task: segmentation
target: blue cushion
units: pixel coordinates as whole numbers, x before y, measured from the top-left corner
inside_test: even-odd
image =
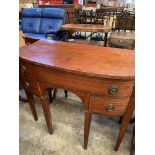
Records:
[[[45,34],[40,34],[30,33],[26,33],[24,34],[32,38],[39,39],[45,39]]]
[[[60,30],[61,25],[63,25],[63,20],[61,19],[54,19],[42,18],[41,21],[40,25],[40,29],[39,32],[42,33],[47,33],[51,31],[53,31],[53,33],[55,33],[59,30]]]
[[[66,15],[65,10],[62,8],[43,8],[42,11],[42,18],[49,18],[56,19],[54,18],[59,19],[64,19]]]
[[[41,16],[42,9],[40,8],[24,8],[22,11],[22,17],[26,17],[35,18],[40,18]]]
[[[39,30],[41,18],[30,18],[24,17],[23,19],[22,17],[21,28],[24,34],[25,33],[39,33]]]
[[[47,35],[50,36],[55,40],[58,40],[62,38],[64,35],[64,33],[60,32],[59,32],[61,25],[65,24],[66,20],[66,14],[64,10],[65,9],[59,8],[25,8],[24,10],[23,8],[22,16],[21,29],[23,32],[24,33],[30,37],[38,39],[45,39],[47,33],[51,32],[52,33]]]

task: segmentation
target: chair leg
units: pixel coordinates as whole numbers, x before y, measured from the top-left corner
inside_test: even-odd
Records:
[[[59,89],[55,88],[49,88],[48,90],[49,102],[52,103],[53,99],[57,98],[56,97],[57,91]],[[66,99],[68,95],[68,91],[66,90],[64,90],[65,95]],[[52,91],[54,91],[53,94],[52,96]]]
[[[56,97],[57,91],[59,89],[55,88],[49,88],[48,90],[49,102],[52,103],[53,99],[57,98]]]
[[[49,88],[48,90],[49,102],[52,103],[53,99],[52,92],[53,88]]]
[[[65,95],[66,99],[68,95],[68,91],[66,90],[64,90]]]
[[[123,119],[123,117],[122,115],[119,119],[118,123],[121,124]],[[130,119],[130,123],[134,123],[135,121],[135,117],[134,117]]]
[[[53,99],[55,99],[57,94],[58,89],[56,88],[55,87],[53,94]]]
[[[119,119],[118,123],[121,124],[123,119],[123,117],[122,115]]]

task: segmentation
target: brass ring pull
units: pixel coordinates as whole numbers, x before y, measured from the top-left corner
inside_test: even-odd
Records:
[[[26,73],[26,67],[23,65],[21,66],[23,74],[25,71]]]
[[[116,86],[111,86],[108,90],[109,94],[114,95],[118,93],[118,87]]]
[[[25,82],[25,87],[28,88],[29,87],[29,83],[27,82]]]
[[[107,104],[105,107],[106,111],[111,112],[115,110],[115,106],[112,104]]]

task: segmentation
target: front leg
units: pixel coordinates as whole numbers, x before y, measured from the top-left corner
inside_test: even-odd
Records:
[[[85,119],[84,132],[84,149],[87,149],[88,140],[90,128],[91,119],[92,115],[93,114],[89,112],[85,112]]]
[[[39,120],[38,119],[36,109],[34,100],[33,95],[34,94],[29,93],[31,92],[25,91],[26,93],[27,98],[31,109],[31,111],[33,115],[35,121]]]
[[[42,94],[42,96],[40,98],[41,103],[43,110],[46,122],[48,129],[50,134],[53,134],[52,121],[51,117],[50,108],[48,101],[48,95],[47,97],[46,93]]]
[[[133,91],[132,94],[130,98],[129,104],[127,108],[127,110],[124,116],[123,117],[123,118],[120,128],[118,136],[114,150],[117,151],[119,147],[124,136],[125,132],[127,128],[133,113],[135,106],[135,90],[133,87]]]

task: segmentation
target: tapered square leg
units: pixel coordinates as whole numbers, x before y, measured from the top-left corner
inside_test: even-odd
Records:
[[[42,106],[43,111],[45,118],[49,133],[52,134],[53,134],[52,121],[51,117],[50,108],[48,101],[48,96],[46,95],[42,96],[41,95],[40,99]]]
[[[84,132],[84,149],[87,149],[88,140],[90,128],[91,119],[92,115],[92,113],[86,112],[85,113],[85,119]]]
[[[33,96],[34,95],[26,91],[27,98],[31,109],[31,111],[33,115],[35,121],[39,120],[38,119],[37,115],[36,108]]]
[[[124,114],[123,118],[120,128],[118,136],[114,150],[117,151],[121,143],[124,136],[125,132],[127,128],[133,113],[135,106],[135,89],[133,89],[132,95],[131,95],[128,107],[127,108],[125,115]]]

